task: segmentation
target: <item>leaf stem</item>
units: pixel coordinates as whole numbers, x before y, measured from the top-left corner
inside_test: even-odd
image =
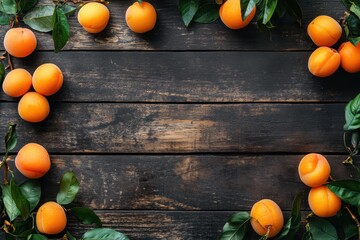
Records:
[[[360,240],[360,223],[358,219],[356,217],[351,211],[348,206],[343,207],[347,210],[353,220],[356,224],[358,229],[358,234],[359,240]]]

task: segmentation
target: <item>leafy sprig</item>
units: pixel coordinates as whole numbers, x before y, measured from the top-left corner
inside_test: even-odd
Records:
[[[0,229],[0,238],[11,239],[43,240],[47,240],[48,237],[38,233],[35,224],[35,210],[40,201],[42,192],[39,180],[29,179],[20,184],[17,183],[13,174],[8,165],[10,159],[9,154],[16,146],[17,143],[16,124],[8,124],[7,132],[4,140],[5,146],[5,154],[0,165],[0,169],[4,168],[4,181],[1,186],[0,197]],[[94,226],[96,228],[86,231],[79,240],[108,239],[128,240],[128,237],[121,233],[109,228],[102,228],[102,224],[100,219],[92,209],[85,207],[73,207],[69,208],[69,204],[73,203],[79,191],[79,182],[74,172],[68,171],[63,176],[60,182],[60,189],[55,200],[65,208],[67,213],[74,215],[82,224]],[[75,240],[77,239],[67,231],[62,239]],[[8,174],[9,170],[11,174],[10,180],[8,180]]]
[[[239,0],[241,7],[241,16],[244,21],[256,6],[257,10],[257,24],[260,29],[269,29],[274,27],[272,20],[276,17],[283,17],[287,14],[300,24],[301,24],[302,12],[297,0]],[[179,0],[179,10],[185,25],[188,26],[191,22],[204,23],[211,23],[219,18],[219,9],[223,1],[205,0]]]

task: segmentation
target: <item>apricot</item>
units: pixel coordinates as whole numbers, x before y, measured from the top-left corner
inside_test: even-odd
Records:
[[[92,33],[98,33],[104,30],[106,27],[109,21],[110,17],[110,12],[108,8],[103,4],[96,2],[90,2],[81,7],[81,8],[78,13],[77,18],[79,23],[87,32]]]
[[[25,177],[33,179],[39,178],[45,175],[49,170],[51,165],[50,158],[48,151],[41,145],[36,143],[28,143],[20,149],[15,159],[15,166]]]
[[[327,77],[331,75],[336,72],[340,65],[340,54],[334,49],[327,47],[318,47],[310,56],[308,62],[308,68],[311,73],[315,76],[320,77]]]
[[[22,58],[30,55],[35,49],[37,45],[37,40],[35,35],[30,29],[24,28],[19,28],[21,27],[17,28],[12,28],[7,31],[4,38],[4,47],[7,52],[11,55],[18,58]]]
[[[125,14],[125,18],[127,25],[133,32],[138,33],[144,33],[149,31],[153,29],[156,23],[157,18],[157,14],[155,9],[152,4],[149,3],[145,1],[140,2],[142,3],[136,2],[132,4],[132,5],[128,7]]]
[[[272,237],[278,234],[281,230],[283,228],[284,220],[282,212],[279,206],[273,201],[269,199],[262,199],[254,204],[252,208],[250,213],[251,219],[251,225],[255,232],[260,235],[263,236],[268,234],[268,237]]]
[[[320,217],[330,217],[335,216],[340,209],[341,207],[341,199],[334,194],[327,186],[319,186],[321,187],[316,187],[311,189],[308,196],[308,202],[310,207],[314,214]]]
[[[320,47],[321,46],[325,46],[329,47],[335,44],[340,38],[342,34],[342,29],[340,25],[336,20],[329,16],[324,15],[320,15],[310,22],[307,28],[307,30],[308,34],[314,43],[315,44]]]
[[[63,76],[62,72],[59,67],[54,64],[50,63],[47,63],[40,65],[35,71],[32,78],[32,84],[35,91],[45,96],[49,96],[54,94],[59,91],[63,84]]]
[[[21,118],[26,121],[35,123],[43,121],[49,114],[50,110],[50,106],[49,103],[46,98],[42,95],[36,92],[29,92],[24,95],[23,95],[18,104],[18,112]]]
[[[244,21],[242,18],[240,1],[238,0],[228,0],[222,4],[219,10],[220,18],[225,25],[229,28],[235,30],[243,28],[249,24],[254,17],[256,12],[256,7],[254,7],[250,14],[249,14]]]
[[[315,153],[312,153],[305,155],[301,160],[298,166],[298,171],[301,181],[306,185],[310,187],[317,187],[322,185],[326,183],[330,176],[330,173],[331,169],[329,164],[327,160],[323,155]]]
[[[19,97],[23,95],[29,91],[31,87],[32,81],[32,77],[30,73],[26,70],[21,68],[17,68],[9,72],[6,76],[3,82],[2,86],[4,93],[11,97]]]
[[[344,42],[346,43],[342,43],[338,50],[341,60],[341,67],[346,71],[350,73],[355,73],[360,71],[360,45],[359,43],[356,47],[350,42]]]
[[[43,204],[38,210],[36,216],[36,225],[39,232],[45,234],[57,234],[61,232],[65,229],[67,223],[67,219],[66,214],[62,206],[55,202],[50,201]]]

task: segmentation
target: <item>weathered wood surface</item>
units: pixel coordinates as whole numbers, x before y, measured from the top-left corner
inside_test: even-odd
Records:
[[[277,202],[283,210],[291,210],[291,206],[294,196],[301,191],[306,192],[310,190],[300,181],[297,170],[297,166],[303,155],[273,155],[77,155],[52,155],[52,167],[50,171],[42,180],[43,186],[43,201],[54,200],[59,189],[59,180],[66,171],[73,170],[81,182],[80,191],[74,204],[78,206],[88,206],[100,210],[167,210],[206,211],[243,210],[248,211],[255,202],[263,198],[270,198]],[[348,178],[353,173],[352,168],[341,164],[347,155],[326,155],[332,167],[332,176],[337,179]],[[308,209],[308,205],[304,202],[303,209]]]
[[[26,142],[37,142],[45,146],[52,156],[52,168],[42,181],[44,195],[42,201],[55,200],[60,177],[65,171],[73,170],[79,178],[81,187],[75,206],[91,206],[97,211],[106,226],[124,232],[132,239],[216,239],[229,215],[238,210],[249,210],[254,202],[262,198],[270,198],[276,201],[288,216],[293,198],[297,192],[309,190],[298,180],[297,164],[303,155],[310,152],[324,153],[330,161],[333,177],[337,179],[346,178],[352,174],[350,168],[340,165],[346,156],[342,140],[345,104],[360,91],[359,74],[348,74],[341,70],[330,78],[320,79],[311,76],[307,69],[307,59],[315,46],[306,34],[306,26],[316,15],[325,14],[339,19],[345,10],[340,0],[319,1],[299,0],[304,16],[303,25],[299,27],[290,19],[281,20],[272,32],[272,40],[258,31],[255,23],[240,31],[229,30],[219,21],[209,25],[193,24],[187,29],[184,25],[178,12],[177,1],[153,1],[158,13],[158,23],[152,32],[141,35],[130,32],[124,21],[125,11],[132,1],[111,1],[109,7],[112,14],[110,24],[103,33],[92,35],[82,30],[74,16],[70,17],[71,38],[64,51],[58,54],[52,52],[53,46],[51,34],[37,33],[38,47],[36,53],[25,59],[14,59],[15,66],[25,68],[32,72],[43,62],[52,62],[60,66],[65,76],[65,83],[61,91],[50,98],[51,110],[49,118],[42,123],[32,124],[22,121],[17,114],[17,100],[0,94],[0,120],[3,125],[10,121],[18,123],[19,143],[13,154]],[[76,225],[72,219],[69,224],[70,231],[80,237],[87,227]],[[0,36],[4,36],[7,27],[1,27]],[[4,135],[6,127],[1,127],[0,136]],[[259,239],[254,234],[246,239]],[[304,202],[302,208],[307,211],[308,205]]]
[[[271,42],[267,35],[260,32],[254,22],[248,27],[239,31],[230,30],[219,20],[212,24],[193,24],[187,29],[181,19],[177,6],[178,0],[172,0],[170,1],[151,1],[157,10],[158,16],[158,20],[154,31],[141,35],[132,33],[127,27],[125,21],[125,12],[127,7],[132,4],[132,1],[110,1],[109,8],[111,12],[111,18],[109,26],[102,33],[95,35],[86,33],[77,22],[76,15],[70,18],[71,39],[65,49],[70,50],[160,50],[265,50],[309,50],[315,48],[306,33],[307,24],[316,16],[322,14],[330,15],[339,20],[345,10],[341,0],[318,1],[306,0],[299,1],[302,8],[304,17],[302,26],[300,28],[292,19],[286,19],[282,20],[276,24],[279,28],[273,30]],[[38,50],[52,50],[53,46],[51,34],[36,33],[38,40]],[[5,28],[1,28],[0,36],[4,36]],[[42,1],[48,3],[51,1]]]
[[[51,105],[51,112],[48,118],[44,122],[37,124],[26,123],[17,115],[17,103],[2,103],[1,119],[18,123],[19,139],[20,144],[31,141],[46,143],[48,151],[55,153],[180,153],[203,152],[224,152],[261,153],[282,152],[286,153],[307,152],[345,152],[342,142],[342,129],[344,122],[344,110],[345,104],[124,104],[102,103],[55,103]],[[5,128],[1,128],[0,135],[4,135]]]
[[[61,91],[50,99],[51,101],[90,102],[290,102],[347,102],[357,94],[360,88],[360,74],[348,74],[341,70],[329,78],[320,79],[314,77],[308,72],[307,63],[310,53],[306,52],[165,52],[82,52],[64,52],[57,54],[50,52],[34,54],[28,59],[14,61],[15,66],[21,67],[25,66],[31,73],[41,64],[45,62],[52,62],[58,65],[64,72],[65,82]],[[1,93],[0,100],[15,101]]]

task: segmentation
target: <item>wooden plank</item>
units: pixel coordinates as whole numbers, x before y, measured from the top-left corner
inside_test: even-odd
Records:
[[[284,152],[288,153],[317,151],[322,152],[345,152],[342,143],[342,129],[344,122],[344,104],[210,104],[121,104],[57,103],[51,104],[51,113],[47,120],[38,124],[33,124],[25,122],[17,115],[17,103],[2,103],[0,117],[4,123],[10,121],[17,123],[20,139],[20,144],[31,141],[46,143],[49,152],[66,153],[177,153],[202,152],[250,152],[254,153],[269,152]],[[5,126],[0,129],[0,136],[5,136]]]
[[[190,212],[154,211],[116,211],[112,212],[104,211],[97,212],[97,213],[103,221],[104,227],[108,227],[124,233],[131,239],[148,239],[187,240],[191,239],[202,240],[217,239],[221,232],[223,226],[230,215],[235,212],[204,212],[200,211]],[[75,236],[80,237],[89,228],[78,224],[73,220],[68,225],[69,229]],[[251,231],[247,238],[248,240],[253,239],[259,239],[259,236]]]
[[[230,30],[219,20],[212,24],[193,24],[187,29],[181,19],[177,6],[178,0],[170,1],[152,1],[157,10],[158,16],[158,21],[154,30],[146,34],[135,34],[130,31],[126,25],[124,16],[126,9],[131,3],[127,1],[113,1],[108,5],[111,12],[111,19],[109,25],[104,32],[94,35],[86,33],[80,26],[77,21],[76,16],[70,18],[71,39],[65,48],[68,50],[92,50],[96,49],[107,50],[271,50],[307,50],[315,48],[306,32],[306,28],[309,22],[317,15],[326,14],[338,19],[343,15],[345,9],[341,1],[337,0],[319,1],[303,0],[299,1],[302,8],[304,18],[302,27],[298,27],[292,20],[286,19],[275,23],[279,28],[272,30],[272,36],[271,41],[267,35],[262,33],[258,30],[254,21],[246,28],[238,31]],[[37,33],[38,41],[38,50],[52,50],[53,46],[51,34]],[[0,30],[0,35],[3,36],[7,28],[3,26]]]
[[[346,102],[356,96],[360,88],[360,82],[356,80],[360,74],[348,74],[341,70],[331,77],[323,79],[312,77],[307,68],[309,53],[305,52],[166,52],[63,52],[59,54],[47,53],[36,54],[26,60],[18,60],[14,62],[15,66],[26,68],[32,73],[36,67],[45,62],[52,62],[56,64],[63,70],[65,77],[65,82],[61,91],[50,99],[54,101],[89,102],[197,102],[307,102]],[[0,100],[9,101],[15,100],[0,93]]]
[[[293,198],[298,192],[310,190],[300,181],[297,171],[297,167],[303,155],[51,155],[52,165],[50,172],[42,179],[43,187],[43,201],[54,200],[58,190],[61,176],[67,171],[73,170],[80,181],[80,190],[75,204],[89,206],[95,209],[150,210],[186,210],[191,211],[202,210],[249,210],[254,203],[263,198],[270,198],[277,202],[283,210],[290,210]],[[342,179],[349,178],[353,168],[340,164],[347,157],[343,155],[326,155],[332,167],[332,176],[336,179]],[[307,203],[303,203],[303,208],[308,209]],[[18,173],[17,178],[22,176]]]

